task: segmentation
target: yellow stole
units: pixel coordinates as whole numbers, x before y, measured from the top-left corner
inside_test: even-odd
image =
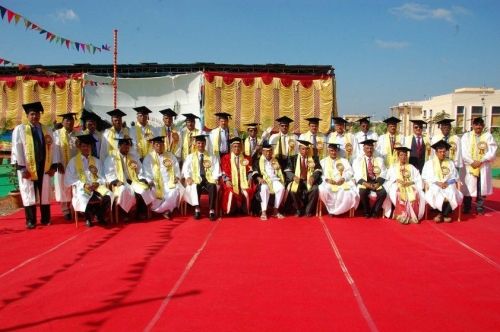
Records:
[[[353,135],[349,133],[344,133],[344,139],[346,155],[346,159],[348,159],[349,160],[352,156],[354,140],[353,139]],[[328,142],[329,143],[341,144],[337,141],[338,133],[336,132],[333,132]]]
[[[238,183],[239,185],[238,174],[238,168],[235,161],[236,155],[231,151],[230,163],[231,167],[231,180],[233,187],[233,191],[235,194],[239,194],[239,189]],[[248,164],[248,160],[246,160],[242,154],[240,154],[239,169],[239,176],[241,183],[240,185],[241,189],[245,190],[249,188],[247,176],[246,172],[246,168]]]
[[[185,160],[188,155],[196,151],[196,144],[194,138],[193,140],[193,136],[195,136],[199,134],[199,130],[197,129],[192,130],[194,131],[190,131],[186,129],[185,134],[184,136],[183,134],[182,151],[182,159]]]
[[[30,175],[30,180],[34,181],[38,180],[37,169],[34,148],[35,150],[34,143],[32,134],[31,125],[26,123],[25,128],[26,148],[25,146],[26,164],[26,168]],[[52,137],[48,132],[46,127],[41,125],[42,132],[45,140],[45,156],[44,173],[48,172],[50,168],[52,163],[52,159],[51,146],[53,144]]]
[[[128,173],[132,182],[139,185],[144,189],[147,189],[147,185],[139,181],[137,174],[138,163],[133,159],[129,159],[129,155],[125,156],[125,161]],[[126,183],[126,179],[123,167],[121,160],[121,154],[119,151],[115,151],[112,155],[115,160],[116,174],[119,181]]]
[[[315,164],[314,159],[310,156],[306,158],[307,170],[307,177],[306,182],[307,190],[311,190],[311,186],[308,181],[309,177],[313,175],[315,168]],[[300,177],[301,166],[301,162],[302,156],[297,154],[297,158],[295,168],[295,176]],[[299,184],[294,181],[292,181],[291,192],[296,193],[298,189],[298,185]]]
[[[152,149],[151,150],[151,145],[148,140],[152,138],[153,135],[152,130],[150,125],[143,126],[139,123],[138,122],[135,126],[137,150],[140,158],[144,158]],[[145,128],[145,133],[143,136],[142,129],[143,128]]]
[[[454,160],[455,160],[457,153],[457,147],[458,149],[457,143],[459,139],[458,136],[454,135],[452,136],[450,136],[448,140],[448,143],[452,146],[449,151],[448,154],[449,159]],[[436,142],[443,139],[444,136],[442,135],[435,135],[437,136],[437,140]]]
[[[479,142],[477,142],[475,132],[470,132],[471,138],[470,142],[471,156],[474,161],[481,161],[489,147],[486,141],[486,133],[482,133],[479,138]],[[471,165],[467,166],[469,173],[478,178],[480,174],[480,168],[473,168]]]
[[[316,135],[316,147],[318,151],[318,155],[322,157],[323,153],[325,146],[325,139],[322,134],[318,133]],[[312,134],[309,130],[308,132],[304,134],[306,139],[305,140],[310,142],[312,145]],[[313,147],[311,144],[311,152]]]
[[[388,168],[397,162],[397,152],[395,149],[391,151],[390,134],[386,133],[388,134],[384,134],[387,136],[385,143],[384,151],[385,149],[385,163],[387,168]],[[394,148],[400,146],[401,146],[401,137],[399,134],[395,134],[397,135],[394,135],[395,141]]]
[[[247,137],[244,142],[244,154],[247,156],[251,156],[252,154],[250,141],[250,137]],[[256,146],[261,144],[263,140],[256,137]]]
[[[412,186],[403,186],[398,183],[398,188],[400,195],[400,199],[403,201],[408,201],[413,202],[416,198],[415,192]],[[399,170],[397,179],[402,181],[407,182],[411,181],[411,170],[409,164],[402,165],[398,162],[392,167],[396,167]]]
[[[75,164],[75,168],[80,180],[83,184],[87,184],[87,179],[83,165],[83,160],[81,159],[85,157],[80,152],[76,155]],[[92,175],[92,182],[98,182],[98,169],[95,164],[95,159],[91,154],[87,159],[88,161],[88,168]],[[107,194],[108,190],[104,185],[99,185],[97,192],[104,196]],[[85,192],[90,195],[92,193],[85,190]]]
[[[170,127],[171,139],[169,140],[167,133],[166,127],[164,125],[162,128],[162,136],[165,136],[164,140],[165,142],[165,150],[174,153],[177,148],[179,141],[179,135],[177,131],[172,127]]]
[[[266,182],[268,184],[270,191],[271,194],[274,194],[273,184],[271,179],[269,175],[267,173],[265,167],[265,162],[266,158],[262,154],[259,159],[259,166],[260,172],[263,178]],[[276,172],[277,176],[278,176],[282,184],[284,184],[284,177],[280,167],[279,163],[276,159],[272,158],[271,163]]]
[[[205,176],[208,182],[214,184],[216,183],[215,180],[212,175],[212,168],[211,159],[207,152],[205,150],[203,154],[204,156],[204,165],[201,166],[205,168]],[[202,180],[199,173],[200,168],[198,156],[198,152],[193,152],[192,155],[192,160],[193,180],[195,184],[200,184]]]
[[[114,127],[111,127],[108,133],[107,139],[109,144],[108,145],[108,155],[111,155],[114,149],[115,150],[116,149],[115,146],[117,147],[117,141],[115,140],[116,136],[116,131]],[[128,136],[128,129],[125,127],[124,126],[121,130],[121,131],[123,134],[123,136]]]
[[[448,159],[444,159],[444,160],[440,162],[438,158],[436,157],[434,158],[433,159],[433,170],[439,182],[441,182],[445,181],[451,170],[450,163],[452,163],[452,161]]]
[[[333,180],[336,176],[338,172],[341,178],[343,177],[344,166],[340,159],[339,158],[335,159],[335,160],[329,157],[326,160],[324,172],[325,172],[325,178],[327,179],[331,179]],[[330,184],[330,187],[333,192],[338,192],[339,188],[340,187],[345,190],[349,190],[349,186],[345,181],[341,186]]]
[[[380,159],[378,159],[373,156],[372,157],[374,168],[374,172],[376,177],[379,177],[381,173],[381,164]],[[361,166],[362,168],[362,176],[364,180],[368,181],[367,167],[366,156],[363,156],[363,162]],[[359,185],[359,189],[360,188],[366,189],[367,188],[363,185]],[[377,190],[381,190],[384,186],[380,186]]]
[[[286,151],[286,141],[288,137],[288,152],[282,155],[286,157],[295,155],[295,150],[296,142],[294,136],[295,135],[287,134],[283,136],[285,136],[284,142],[285,146],[281,147]],[[277,141],[274,147],[274,156],[276,156],[280,155],[279,146],[279,141],[281,138],[281,133],[279,133],[278,136],[278,143]]]
[[[163,192],[163,188],[164,182],[161,172],[161,168],[159,155],[154,151],[149,154],[152,158],[153,164],[152,163],[153,169],[153,173],[154,181],[156,189],[156,198],[160,199],[164,198]],[[175,181],[174,168],[173,164],[172,159],[169,158],[168,152],[164,152],[163,157],[164,157],[163,164],[166,168],[169,176],[168,188],[171,189],[175,188]]]

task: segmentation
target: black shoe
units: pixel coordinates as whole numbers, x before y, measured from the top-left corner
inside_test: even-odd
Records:
[[[47,226],[51,224],[50,220],[48,221],[41,221],[41,224],[45,226]]]
[[[197,220],[201,219],[201,212],[199,211],[195,211],[194,215],[194,219]]]
[[[478,215],[484,215],[485,213],[484,209],[482,209],[478,208],[476,211]]]
[[[28,222],[26,226],[27,228],[28,229],[33,229],[37,226],[36,225],[30,222],[29,223]]]
[[[295,214],[296,217],[300,217],[304,215],[304,214],[301,210],[297,210]]]
[[[462,211],[462,213],[466,214],[470,214],[471,212],[471,210],[469,209],[465,209],[465,207]]]
[[[216,216],[214,212],[210,212],[209,215],[209,219],[210,221],[214,221],[216,220]]]
[[[86,220],[86,226],[88,227],[92,227],[93,225],[92,221],[90,220]]]
[[[69,221],[70,220],[72,219],[71,214],[64,214],[64,219]]]
[[[364,214],[364,216],[366,219],[370,219],[371,217],[371,215],[369,214]]]
[[[306,216],[307,217],[312,217],[315,215],[311,213],[307,213]]]

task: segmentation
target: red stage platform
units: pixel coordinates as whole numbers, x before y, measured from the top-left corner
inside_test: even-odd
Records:
[[[487,215],[480,217],[470,216],[460,223],[441,224],[425,221],[418,225],[400,225],[395,220],[351,218],[289,218],[264,222],[256,218],[225,218],[217,222],[197,221],[190,217],[176,219],[172,222],[158,220],[125,224],[109,228],[76,226],[63,222],[58,205],[53,205],[54,222],[51,226],[25,230],[23,211],[0,220],[0,331],[21,330],[56,331],[308,331],[498,331],[500,324],[500,190],[487,200]]]

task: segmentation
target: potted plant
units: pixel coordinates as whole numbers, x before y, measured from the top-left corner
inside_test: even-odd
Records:
[[[14,208],[22,208],[23,206],[22,200],[19,188],[19,184],[17,174],[17,165],[10,165],[11,169],[9,173],[8,172],[8,177],[10,184],[15,188],[9,192],[9,196],[11,201]]]

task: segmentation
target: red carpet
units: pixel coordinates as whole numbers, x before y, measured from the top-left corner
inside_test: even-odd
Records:
[[[88,229],[81,225],[78,229],[62,221],[58,206],[54,205],[54,225],[25,231],[23,210],[0,221],[0,331],[19,330],[55,331],[140,330],[173,331],[494,331],[500,326],[500,213],[500,190],[485,203],[490,209],[485,217],[470,216],[460,223],[438,224],[426,221],[419,225],[402,226],[391,220],[372,220],[322,217],[306,219],[288,218],[282,221],[271,219],[267,224],[255,218],[225,218],[215,223],[178,217],[174,222],[154,221],[128,224],[107,228],[96,227]]]

